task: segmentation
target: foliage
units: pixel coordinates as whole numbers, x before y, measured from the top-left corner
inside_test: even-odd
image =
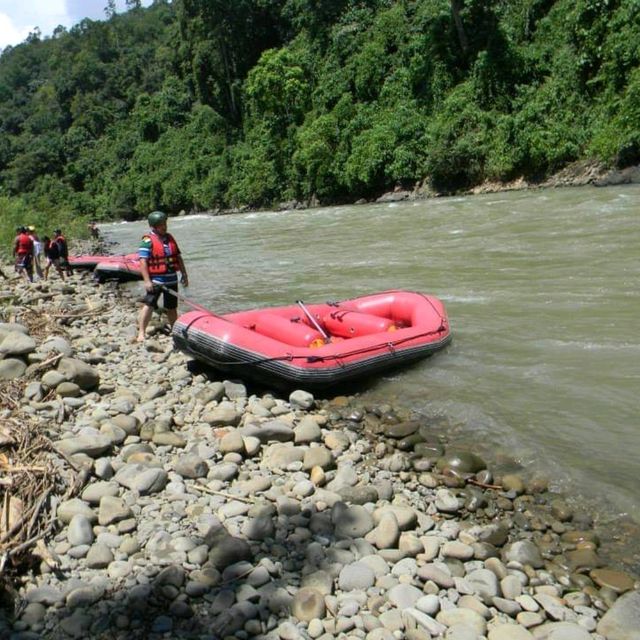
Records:
[[[127,12],[118,15],[113,2],[107,2],[104,21],[84,20],[67,31],[62,27],[45,39],[36,29],[23,44],[8,48],[0,55],[0,189],[2,222],[44,211],[47,215],[92,216],[100,219],[137,218],[158,207],[170,211],[269,206],[290,198],[336,202],[373,197],[400,184],[408,188],[426,180],[441,192],[454,192],[490,180],[544,177],[575,160],[596,159],[621,167],[640,161],[640,4],[635,0],[236,0],[156,0],[147,9],[137,0],[127,0]]]

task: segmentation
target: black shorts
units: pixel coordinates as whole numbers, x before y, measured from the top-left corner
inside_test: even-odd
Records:
[[[21,254],[16,257],[15,265],[16,269],[24,269],[28,271],[32,268],[32,254]]]
[[[173,284],[163,285],[154,285],[152,292],[147,292],[141,300],[141,302],[147,306],[157,309],[160,295],[163,294],[163,308],[169,310],[176,309],[178,305],[178,301],[177,296],[164,289],[168,289],[176,293],[178,290],[177,282]]]

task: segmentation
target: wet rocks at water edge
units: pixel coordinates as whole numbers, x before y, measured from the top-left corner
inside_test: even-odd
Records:
[[[133,344],[135,308],[120,290],[97,287],[78,275],[64,286],[44,283],[35,291],[19,284],[19,298],[46,295],[46,308],[62,308],[56,330],[43,333],[34,322],[0,324],[1,358],[25,365],[10,381],[23,383],[18,407],[4,411],[42,425],[54,443],[58,462],[71,461],[81,482],[72,495],[57,496],[52,504],[58,524],[44,543],[47,553],[16,581],[15,615],[6,618],[1,638],[180,638],[351,639],[374,640],[446,638],[450,640],[628,640],[639,638],[637,575],[619,563],[611,565],[590,519],[538,479],[493,467],[475,452],[449,441],[446,433],[420,417],[390,406],[364,406],[351,396],[322,400],[300,389],[288,395],[252,391],[241,382],[217,379],[191,369],[186,356],[173,350],[170,338],[157,331],[144,345]]]

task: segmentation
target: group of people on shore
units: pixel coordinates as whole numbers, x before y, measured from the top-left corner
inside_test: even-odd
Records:
[[[71,268],[69,263],[68,244],[60,228],[53,231],[53,238],[44,235],[41,240],[33,225],[19,226],[16,231],[16,236],[14,242],[13,253],[15,260],[15,270],[24,277],[27,282],[34,282],[34,277],[46,280],[52,265],[62,279],[71,274]]]
[[[154,211],[147,217],[150,229],[143,237],[138,250],[145,293],[138,318],[138,334],[135,340],[143,342],[148,324],[161,296],[169,324],[172,326],[177,317],[179,272],[181,284],[188,287],[188,277],[179,247],[173,236],[167,230],[168,217],[164,212]],[[53,240],[45,235],[41,241],[34,226],[19,226],[17,230],[13,251],[16,271],[24,276],[27,282],[34,282],[34,276],[46,280],[52,265],[63,280],[72,273],[69,258],[67,241],[60,228],[54,231]],[[99,231],[95,222],[91,222],[88,227],[92,237],[99,238]],[[44,268],[41,262],[44,255]]]

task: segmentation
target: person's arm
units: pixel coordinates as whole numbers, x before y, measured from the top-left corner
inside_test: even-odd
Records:
[[[151,241],[148,236],[144,236],[138,250],[138,255],[140,263],[140,269],[145,289],[150,293],[153,289],[153,285],[149,271],[148,263],[148,259],[151,255]]]
[[[178,254],[178,260],[179,270],[181,273],[181,283],[186,287],[188,286],[189,282],[188,276],[184,262],[182,258],[181,254]]]
[[[140,269],[144,284],[145,289],[150,293],[153,289],[154,285],[153,284],[149,273],[148,264],[148,260],[145,258],[140,258]]]

